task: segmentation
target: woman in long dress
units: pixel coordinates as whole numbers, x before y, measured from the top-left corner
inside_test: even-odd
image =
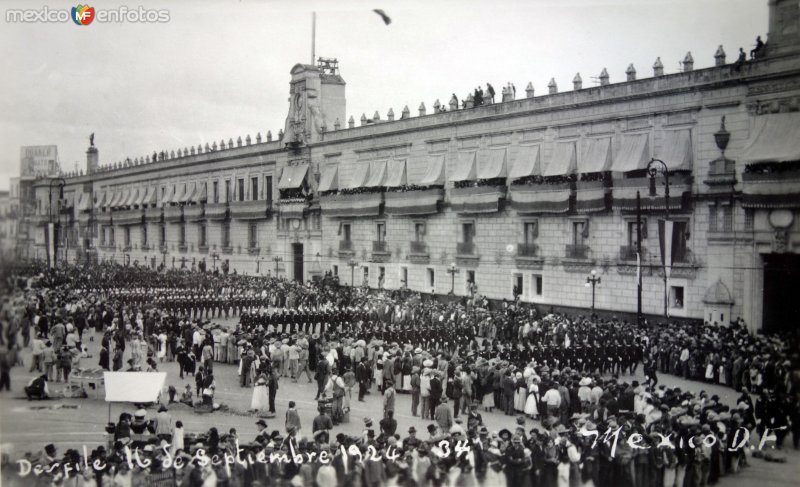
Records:
[[[157,355],[160,362],[164,362],[167,352],[167,336],[163,330],[158,334],[158,346],[157,351],[158,349]]]
[[[255,383],[251,403],[251,410],[255,410],[262,414],[267,411],[269,404],[269,397],[267,385],[267,377],[262,373],[258,377]]]
[[[538,410],[539,394],[539,388],[536,380],[531,380],[528,389],[528,394],[525,405],[524,412],[526,415],[534,419],[538,419],[539,414]]]
[[[528,392],[526,383],[521,372],[517,372],[515,376],[516,380],[516,387],[514,395],[514,410],[520,412],[524,412],[526,404],[527,396],[527,392]]]

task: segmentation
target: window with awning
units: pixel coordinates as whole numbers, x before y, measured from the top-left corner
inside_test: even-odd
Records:
[[[127,206],[127,202],[129,199],[131,195],[131,191],[130,189],[126,189],[121,192],[121,196],[120,197],[116,203],[117,208],[123,208]]]
[[[513,164],[509,173],[509,179],[514,180],[537,175],[541,175],[540,152],[540,145],[530,145],[528,146],[520,146]]]
[[[792,113],[781,113],[777,114],[769,114],[756,117],[754,130],[740,157],[744,164],[752,164],[768,162],[782,163],[783,162],[800,161],[800,124],[797,123],[796,114]]]
[[[450,182],[471,181],[476,180],[476,152],[462,152],[458,154],[458,159],[457,164],[450,178]]]
[[[166,205],[170,204],[175,193],[175,187],[173,186],[168,186],[166,192],[159,202],[159,206],[161,207],[165,207]]]
[[[387,161],[374,161],[370,163],[369,176],[364,184],[364,187],[369,188],[383,187],[386,177]]]
[[[92,207],[92,201],[90,193],[81,192],[79,195],[78,201],[76,205],[79,212],[83,212],[90,211]]]
[[[106,198],[106,191],[99,191],[97,194],[97,199],[94,205],[95,208],[100,209],[104,207]]]
[[[578,160],[577,172],[581,174],[587,174],[607,171],[611,162],[611,137],[605,137],[603,138],[596,138],[584,139],[581,144],[581,154]]]
[[[407,167],[406,169],[407,162],[405,158],[401,160],[392,160],[387,163],[387,176],[384,185],[389,188],[407,186]]]
[[[123,191],[121,190],[117,190],[119,191],[115,191],[114,195],[108,206],[112,209],[118,208],[121,200],[123,196]]]
[[[332,191],[338,189],[338,166],[334,165],[323,167],[319,185],[318,190],[320,192]]]
[[[123,206],[129,207],[133,205],[138,196],[138,188],[133,188],[135,189],[128,190],[128,194],[123,204]]]
[[[554,147],[552,156],[548,164],[543,170],[542,175],[546,177],[561,176],[574,174],[577,167],[576,142],[573,141],[569,142],[557,142]]]
[[[138,195],[136,199],[134,200],[133,204],[138,207],[141,208],[143,207],[146,195],[147,195],[147,189],[145,188],[141,188],[136,191],[138,191]]]
[[[645,169],[650,159],[649,148],[649,134],[624,134],[622,138],[620,149],[613,157],[610,170],[616,172],[627,172]]]
[[[292,166],[288,166],[284,169],[279,182],[278,190],[285,189],[294,189],[299,188],[302,186],[308,171],[308,164],[301,164],[303,165]]]
[[[428,167],[425,174],[419,184],[426,186],[444,185],[445,181],[445,157],[443,154],[438,156],[431,156]]]
[[[157,189],[154,185],[147,188],[147,191],[142,201],[142,205],[147,205],[152,208],[156,206],[158,202],[157,197]]]
[[[192,198],[197,190],[197,183],[193,182],[187,189],[184,193],[179,202],[185,204],[192,201]]]
[[[488,179],[505,178],[507,173],[507,150],[506,148],[490,150],[488,156],[483,164],[480,164],[477,171],[477,179]]]
[[[187,185],[188,184],[184,183],[176,190],[174,197],[173,195],[172,203],[174,204],[178,204],[183,202],[183,199],[187,191]]]
[[[670,171],[681,170],[692,170],[693,155],[691,143],[691,130],[677,130],[665,131],[662,149],[657,157],[665,162]]]
[[[349,183],[347,187],[349,189],[361,188],[365,186],[366,183],[369,178],[370,169],[370,165],[365,163],[355,164],[353,168],[353,172]]]
[[[198,187],[191,197],[191,202],[195,204],[206,203],[208,198],[207,197],[207,183],[197,183]]]

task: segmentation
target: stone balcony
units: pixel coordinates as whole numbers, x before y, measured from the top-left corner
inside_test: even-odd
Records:
[[[339,258],[347,259],[355,256],[355,250],[354,246],[353,241],[349,240],[340,240],[339,243],[338,254]]]
[[[219,220],[224,220],[228,215],[228,204],[223,202],[224,203],[210,203],[205,205],[205,216],[206,220],[212,221]]]
[[[114,212],[112,217],[115,224],[128,225],[134,225],[143,223],[144,212],[141,210],[121,210],[123,211]]]
[[[372,262],[388,262],[391,256],[391,252],[389,249],[386,241],[372,241],[372,254],[371,258]]]
[[[200,204],[201,205],[188,205],[183,208],[183,215],[185,221],[190,221],[194,222],[204,220],[204,205]]]
[[[477,249],[474,242],[458,242],[456,249],[456,261],[457,265],[471,267],[477,266],[480,257],[477,253]]]
[[[422,263],[420,264],[428,263],[430,259],[430,255],[427,248],[427,243],[420,241],[410,241],[410,248],[408,256],[409,261],[413,263]]]
[[[183,216],[183,208],[177,205],[175,206],[164,207],[164,222],[170,222],[174,223],[182,221]]]
[[[251,201],[236,201],[230,203],[230,215],[232,219],[247,220],[251,220],[268,219],[271,215],[271,202],[264,200],[253,200]]]
[[[566,272],[589,272],[595,264],[595,261],[590,257],[591,251],[590,247],[586,245],[567,244],[565,247],[565,256],[562,260],[562,264]]]
[[[534,243],[521,243],[517,245],[517,253],[515,259],[517,267],[527,269],[542,269],[545,259],[540,254],[540,250],[538,245]]]
[[[152,207],[145,209],[145,222],[157,223],[162,221],[162,208]]]

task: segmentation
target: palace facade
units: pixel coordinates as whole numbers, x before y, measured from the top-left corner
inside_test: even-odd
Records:
[[[277,137],[257,135],[155,153],[121,163],[101,165],[98,147],[88,148],[86,172],[66,176],[63,181],[40,177],[35,186],[35,244],[17,252],[42,259],[58,240],[57,259],[109,259],[138,265],[216,269],[307,280],[331,271],[344,283],[391,289],[405,287],[428,293],[465,295],[475,291],[493,299],[519,299],[549,308],[582,308],[637,313],[637,278],[641,276],[643,314],[695,318],[718,324],[742,317],[752,330],[789,329],[800,288],[800,29],[797,1],[770,1],[770,33],[766,47],[746,62],[728,62],[722,46],[714,55],[714,67],[695,69],[692,55],[687,53],[681,73],[666,74],[659,60],[645,78],[629,66],[626,81],[612,83],[604,69],[598,86],[584,88],[579,74],[570,91],[560,92],[554,80],[543,95],[529,88],[519,100],[509,91],[494,103],[474,107],[472,99],[393,114],[346,119],[345,83],[334,60],[321,59],[317,66],[298,64],[291,70],[289,110],[284,129]],[[592,272],[602,280],[593,288],[586,283]]]

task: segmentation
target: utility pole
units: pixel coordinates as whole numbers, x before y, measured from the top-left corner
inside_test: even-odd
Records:
[[[642,276],[641,271],[642,249],[641,218],[641,207],[640,192],[637,190],[636,197],[636,232],[637,250],[636,248],[637,256],[637,323],[640,327],[642,324]]]

